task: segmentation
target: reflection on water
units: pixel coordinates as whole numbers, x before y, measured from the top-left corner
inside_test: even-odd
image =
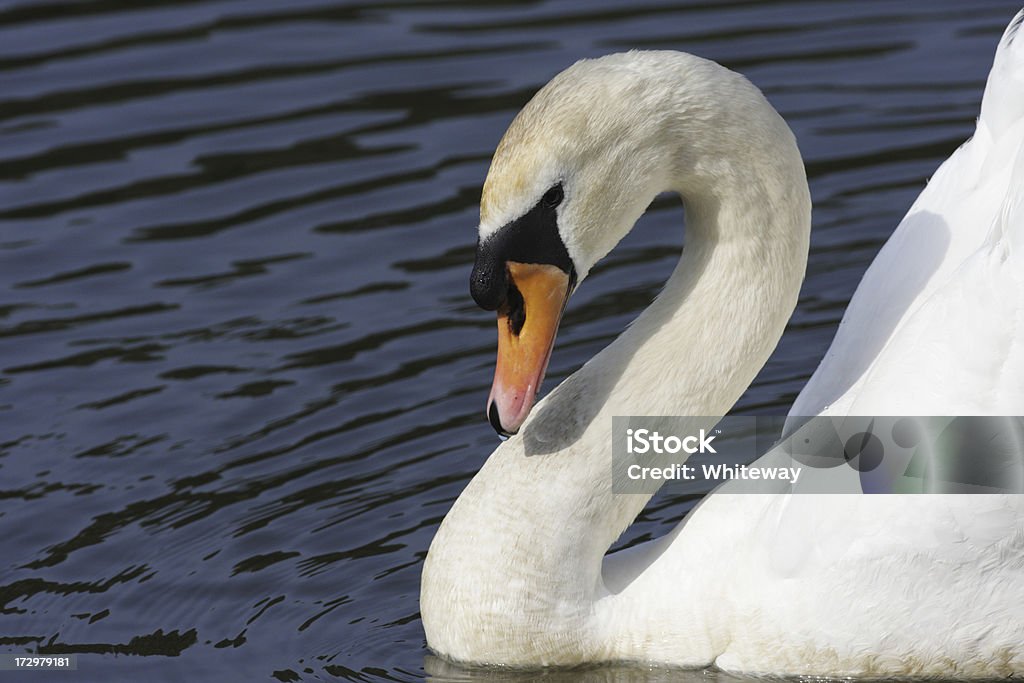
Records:
[[[548,683],[672,683],[677,682],[730,683],[747,680],[718,670],[694,671],[635,664],[610,664],[538,671],[521,671],[498,667],[471,667],[456,665],[445,661],[431,654],[427,654],[424,659],[424,669],[429,681],[457,683],[467,681],[490,683],[529,683],[540,679]]]
[[[806,159],[816,205],[813,251],[801,303],[778,350],[738,408],[747,412],[783,412],[820,358],[859,276],[936,165],[971,131],[996,38],[1016,8],[1013,2],[772,2],[395,1],[352,3],[321,0],[115,3],[102,0],[0,1],[0,584],[0,650],[80,653],[78,670],[108,677],[173,679],[207,672],[276,680],[532,679],[534,674],[456,668],[427,655],[418,618],[418,575],[429,540],[448,507],[496,442],[482,415],[493,359],[493,317],[476,310],[467,291],[479,194],[490,153],[514,113],[544,81],[575,59],[633,47],[686,49],[745,71],[792,123]],[[552,385],[580,365],[646,306],[672,268],[682,240],[682,210],[675,200],[660,199],[635,233],[588,278],[568,310],[550,372]],[[622,540],[627,545],[664,533],[695,501],[661,497]],[[574,680],[667,680],[680,672],[619,665],[546,675]]]

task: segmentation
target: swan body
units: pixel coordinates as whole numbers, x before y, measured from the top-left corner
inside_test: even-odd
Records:
[[[615,495],[611,487],[611,417],[615,415],[725,415],[773,351],[796,302],[808,251],[810,200],[799,151],[787,125],[747,80],[709,61],[674,52],[631,52],[575,64],[542,89],[514,121],[494,156],[481,204],[481,250],[498,239],[556,183],[565,193],[557,209],[557,231],[579,280],[617,243],[659,191],[681,193],[687,209],[687,248],[660,296],[622,335],[537,404],[515,435],[497,448],[453,506],[434,538],[423,571],[421,612],[429,646],[444,657],[474,663],[539,666],[622,660],[778,674],[1003,676],[1024,673],[1024,505],[1019,496],[731,495],[728,484],[704,499],[671,534],[606,557],[608,548],[644,507],[650,495]],[[1023,12],[1003,37],[988,85],[977,134],[943,165],[864,278],[828,355],[794,406],[793,414],[1024,414],[1024,332],[1019,241],[1024,237],[1024,46],[1013,40]],[[497,399],[491,420],[503,428],[506,403]],[[922,247],[931,251],[919,269],[907,255]],[[942,228],[944,249],[932,237]]]

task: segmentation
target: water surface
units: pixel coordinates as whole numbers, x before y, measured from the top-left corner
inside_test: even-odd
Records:
[[[816,366],[863,271],[938,164],[971,132],[997,37],[1016,9],[1014,2],[734,1],[724,2],[461,0],[148,2],[0,0],[0,652],[79,652],[78,674],[35,674],[37,680],[307,680],[532,679],[532,675],[455,668],[428,655],[418,614],[418,577],[429,541],[445,512],[497,442],[483,415],[494,355],[493,314],[478,311],[467,294],[480,188],[493,147],[516,111],[546,79],[577,59],[635,47],[683,49],[717,60],[749,76],[791,123],[805,157],[815,203],[813,248],[801,302],[776,353],[737,407],[738,412],[783,413]],[[681,205],[663,198],[579,290],[567,312],[547,383],[549,389],[605,345],[652,299],[676,262],[683,238]],[[659,497],[622,539],[625,544],[663,534],[696,502]],[[618,666],[550,674],[564,680],[670,680],[680,673]]]

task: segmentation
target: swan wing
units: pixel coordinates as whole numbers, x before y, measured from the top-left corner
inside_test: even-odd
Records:
[[[792,406],[791,416],[834,414],[1023,414],[1024,406],[1024,326],[1020,325],[1024,304],[1020,282],[1024,243],[1024,37],[1024,10],[1011,21],[1000,42],[986,88],[976,134],[943,163],[867,271],[851,301],[826,356]]]

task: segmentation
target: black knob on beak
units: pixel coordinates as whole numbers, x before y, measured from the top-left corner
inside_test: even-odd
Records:
[[[475,302],[484,310],[496,310],[505,302],[508,287],[505,263],[495,248],[494,240],[489,240],[482,243],[478,243],[475,262],[470,276],[470,292]]]

